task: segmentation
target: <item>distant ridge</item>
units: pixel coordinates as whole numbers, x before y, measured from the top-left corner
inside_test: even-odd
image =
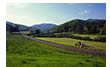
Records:
[[[86,21],[93,22],[100,21],[104,21],[106,19],[89,19]]]
[[[50,29],[57,26],[56,24],[52,24],[45,23],[41,24],[37,24],[30,27],[30,29],[39,29],[43,30]]]
[[[21,30],[22,31],[30,29],[29,28],[29,27],[21,24],[16,24],[12,22],[8,21],[6,21],[6,24],[8,24],[15,27],[17,25],[18,25],[20,31]]]
[[[5,21],[7,22],[5,23],[13,26],[18,25],[19,26],[19,30],[23,31],[22,30],[34,29],[38,29],[45,30],[50,29],[57,26],[56,24],[47,24],[49,23],[37,24],[32,26],[28,26],[20,24],[16,24],[12,22],[8,21]]]

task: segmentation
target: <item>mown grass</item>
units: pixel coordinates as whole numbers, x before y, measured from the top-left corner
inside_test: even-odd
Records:
[[[46,44],[38,42],[31,40],[30,40],[19,35],[12,35],[8,33],[7,32],[7,37],[6,41],[7,45],[6,50],[7,51],[6,62],[7,67],[105,67],[106,62],[105,61],[105,57],[103,56],[90,55],[77,52],[67,50],[62,48],[58,48],[53,46],[50,46]]]
[[[23,34],[29,34],[29,31],[22,31]]]
[[[89,46],[91,47],[87,49],[89,50],[93,50],[96,51],[105,52],[106,50],[106,43],[105,42],[101,42],[89,41],[81,40],[68,38],[41,38],[35,37],[38,39],[47,41],[60,44],[64,45],[73,46],[75,45],[75,43],[79,42],[79,41],[87,45],[88,46]]]
[[[106,37],[106,35],[93,34],[88,35],[90,34],[71,34],[75,36],[85,37],[89,37],[90,39],[94,39],[96,37]]]

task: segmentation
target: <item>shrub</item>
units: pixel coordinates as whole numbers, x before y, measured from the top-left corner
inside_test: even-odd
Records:
[[[96,37],[92,40],[95,41],[107,42],[106,41],[106,37]]]
[[[93,40],[89,38],[91,37],[82,37],[82,40]]]
[[[89,38],[91,37],[86,37],[74,36],[73,34],[72,38],[75,39],[86,40],[93,40]]]
[[[37,34],[36,37],[56,37],[56,35],[52,33],[47,33],[49,34]]]
[[[72,34],[56,34],[56,37],[61,38],[67,37],[68,38],[72,38]]]

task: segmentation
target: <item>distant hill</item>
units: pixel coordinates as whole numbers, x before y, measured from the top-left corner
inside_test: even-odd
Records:
[[[54,33],[66,32],[70,32],[82,34],[106,34],[106,20],[100,19],[90,19],[86,20],[77,19],[73,20],[66,22],[65,23],[55,27],[49,30],[49,32]]]
[[[18,24],[12,23],[14,22],[6,21],[6,24],[9,25],[13,26],[14,28],[17,24],[19,30],[22,31],[30,29],[29,28],[29,27],[24,25]]]
[[[58,25],[52,24],[37,24],[32,26],[31,25],[30,29],[38,29],[45,30],[50,29],[57,26]]]
[[[104,21],[104,19],[88,19],[87,22],[100,22]]]
[[[37,24],[29,27],[29,26],[22,25],[20,24],[16,24],[12,22],[8,21],[5,22],[7,23],[5,24],[10,25],[14,27],[17,25],[18,26],[20,31],[32,29],[38,29],[45,30],[50,29],[57,26],[58,25],[52,24],[44,24],[46,23],[42,24]]]
[[[7,24],[14,26],[17,25],[9,21],[6,21],[6,25]]]

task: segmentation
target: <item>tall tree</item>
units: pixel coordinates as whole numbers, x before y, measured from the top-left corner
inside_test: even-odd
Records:
[[[40,29],[36,29],[35,32],[35,34],[40,34]]]
[[[35,32],[31,29],[30,28],[29,32],[32,36],[34,33]]]

